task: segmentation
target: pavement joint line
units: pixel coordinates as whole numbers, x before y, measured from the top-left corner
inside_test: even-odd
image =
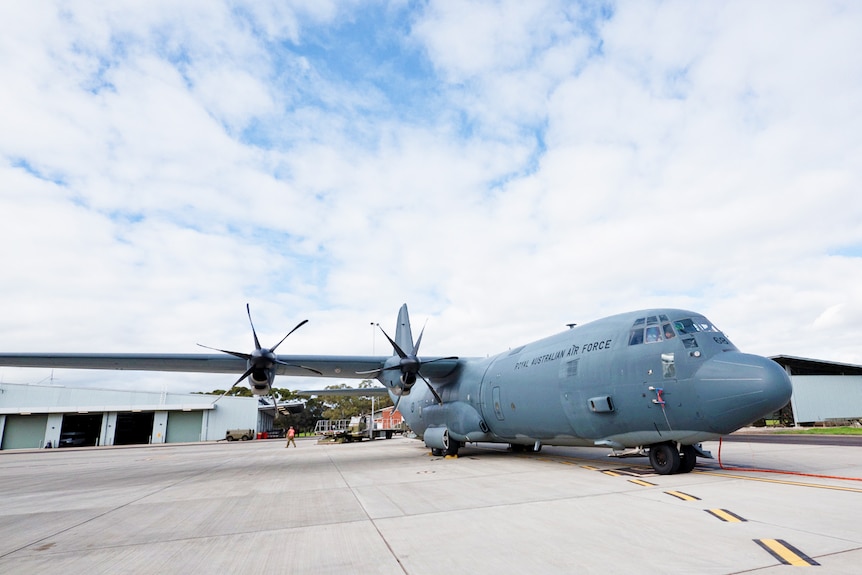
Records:
[[[72,530],[129,506],[161,492],[181,484],[193,478],[211,473],[215,469],[226,465],[232,460],[221,460],[214,467],[194,473],[188,475],[168,485],[164,485],[138,497],[94,515],[77,523],[16,548],[0,554],[0,559],[17,553],[25,549],[37,546],[45,541]],[[238,457],[234,459],[242,459]]]
[[[341,479],[352,495],[370,523],[374,527],[375,531],[380,539],[386,547],[392,557],[403,573],[409,574],[398,555],[384,535],[374,518],[369,515],[368,511],[359,497],[355,488],[349,483],[336,459],[329,452],[328,456],[329,460],[338,473]],[[405,511],[399,510],[403,513]]]

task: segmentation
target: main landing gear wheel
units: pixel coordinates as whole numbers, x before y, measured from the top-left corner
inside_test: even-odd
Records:
[[[681,459],[678,473],[689,473],[695,468],[697,453],[695,449],[692,445],[686,445],[681,447]]]
[[[650,446],[649,453],[649,457],[650,463],[655,471],[661,475],[668,475],[677,473],[680,468],[681,460],[680,452],[677,450],[676,446],[671,443],[661,443]]]

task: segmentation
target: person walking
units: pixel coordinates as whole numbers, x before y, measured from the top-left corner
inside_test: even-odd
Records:
[[[295,441],[295,431],[293,426],[290,426],[289,430],[287,432],[287,441],[286,448],[293,444],[294,447],[297,447]]]

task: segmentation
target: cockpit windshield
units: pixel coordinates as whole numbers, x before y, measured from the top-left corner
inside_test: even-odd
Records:
[[[718,332],[719,330],[708,321],[705,317],[699,316],[693,316],[693,317],[675,321],[673,325],[680,334],[692,334],[702,332]]]
[[[686,347],[697,347],[697,343],[691,334],[708,332],[715,333],[720,331],[703,316],[695,315],[681,319],[672,321],[664,314],[658,314],[639,318],[634,321],[630,331],[629,345],[636,345],[654,343],[669,340],[677,336],[690,336],[681,338]],[[722,340],[716,339],[719,343],[730,343],[722,336],[718,337]]]

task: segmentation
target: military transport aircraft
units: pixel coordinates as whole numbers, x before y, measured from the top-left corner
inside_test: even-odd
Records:
[[[514,451],[539,451],[543,445],[604,446],[621,455],[628,451],[648,452],[651,465],[659,475],[691,472],[698,456],[710,456],[700,449],[699,442],[716,439],[784,407],[792,393],[789,377],[778,364],[764,357],[742,353],[704,315],[677,309],[653,309],[620,314],[573,327],[561,333],[486,358],[418,357],[423,331],[414,343],[406,304],[400,308],[394,339],[384,332],[394,350],[393,356],[317,356],[275,355],[275,348],[262,348],[254,331],[255,350],[249,354],[220,350],[224,354],[0,354],[0,366],[241,373],[235,385],[248,378],[255,395],[269,395],[275,375],[365,379],[373,376],[385,386],[377,390],[388,392],[410,427],[436,455],[455,455],[466,442],[508,443]]]

